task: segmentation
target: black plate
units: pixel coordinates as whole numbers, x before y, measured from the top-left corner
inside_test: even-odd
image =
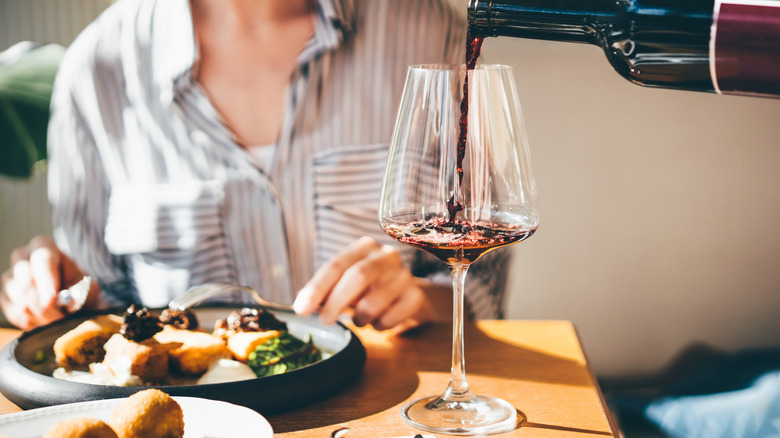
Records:
[[[274,312],[279,319],[287,322],[290,333],[305,339],[310,334],[315,345],[330,356],[316,363],[282,374],[235,382],[201,385],[155,386],[171,395],[199,397],[224,401],[245,406],[267,415],[291,409],[328,397],[341,389],[360,374],[366,359],[366,352],[358,337],[342,324],[324,325],[315,317],[301,317],[292,313]],[[57,338],[89,317],[85,316],[60,321],[26,332],[8,344],[0,353],[0,392],[21,408],[26,409],[90,400],[126,397],[149,386],[121,387],[80,383],[57,379],[51,376],[54,355],[52,347]],[[216,320],[226,317],[235,307],[212,306],[194,309],[202,327],[211,327]],[[41,364],[35,362],[42,351],[49,360]]]

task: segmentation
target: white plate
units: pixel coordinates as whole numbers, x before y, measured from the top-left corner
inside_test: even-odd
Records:
[[[247,431],[251,431],[251,436],[259,438],[273,438],[272,427],[262,415],[248,408],[225,402],[193,397],[173,396],[183,409],[185,428],[184,438],[231,438],[246,436]],[[15,438],[38,438],[58,422],[67,419],[81,417],[97,418],[106,421],[114,410],[125,398],[73,403],[34,409],[18,413],[8,414],[0,416],[0,436],[7,436]]]

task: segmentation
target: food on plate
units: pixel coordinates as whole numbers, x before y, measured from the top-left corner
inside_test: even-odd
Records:
[[[178,438],[184,436],[184,420],[182,408],[176,401],[166,393],[157,389],[146,389],[130,396],[114,409],[108,423],[120,438],[154,437],[161,438]]]
[[[224,319],[216,321],[213,332],[215,335],[227,338],[236,333],[243,332],[261,332],[274,330],[277,331],[286,331],[288,327],[286,323],[277,319],[273,313],[258,309],[245,307],[238,311],[233,311]]]
[[[57,364],[63,366],[85,365],[102,360],[105,353],[103,345],[113,334],[118,333],[123,322],[123,318],[116,315],[101,315],[83,322],[56,340],[53,347]]]
[[[99,419],[84,417],[78,417],[60,421],[48,430],[43,436],[43,438],[118,438],[117,433],[106,423]]]
[[[114,334],[104,345],[106,353],[102,364],[117,376],[129,372],[131,376],[136,376],[144,382],[159,382],[169,374],[169,352],[183,345],[179,342],[172,342],[162,343],[152,337],[138,342],[129,340],[120,334]]]
[[[222,358],[229,358],[231,354],[224,340],[209,333],[175,328],[171,325],[166,325],[162,331],[155,334],[153,338],[162,344],[177,343],[182,344],[178,347],[167,351],[170,367],[174,370],[186,375],[201,375],[208,370],[210,364]]]
[[[163,391],[149,388],[138,392],[128,397],[115,407],[107,421],[89,417],[78,417],[62,420],[47,430],[42,438],[180,438],[184,436],[184,419],[183,410],[176,400]]]
[[[274,330],[258,332],[236,332],[227,337],[226,342],[229,350],[237,360],[244,362],[248,360],[250,354],[258,347],[279,336],[281,332]]]
[[[124,315],[124,321],[120,328],[120,332],[127,340],[139,342],[150,338],[155,334],[163,329],[163,324],[158,317],[151,314],[146,307],[139,308],[134,304],[129,306]]]
[[[123,386],[192,384],[199,383],[220,383],[282,373],[321,360],[323,355],[310,339],[303,341],[290,333],[285,322],[280,320],[272,313],[261,309],[245,308],[231,312],[223,319],[217,320],[211,333],[201,329],[194,312],[167,309],[157,316],[145,308],[131,305],[121,317],[110,315],[93,318],[59,338],[54,344],[71,345],[70,339],[87,339],[86,336],[74,336],[87,332],[93,333],[89,345],[101,353],[92,356],[99,359],[85,362],[84,358],[56,361],[59,366],[52,374],[55,378],[86,383]],[[98,336],[94,327],[104,327]]]
[[[159,317],[160,322],[164,325],[169,325],[175,328],[190,330],[195,330],[199,328],[199,322],[194,312],[190,309],[181,310],[177,309],[171,309],[169,308],[162,311]]]
[[[286,331],[264,343],[257,346],[248,357],[247,363],[257,376],[262,376],[279,374],[316,362],[322,358],[322,354],[314,345],[310,338],[306,343]]]

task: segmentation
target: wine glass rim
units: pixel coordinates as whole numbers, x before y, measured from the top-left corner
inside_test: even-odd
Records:
[[[417,64],[408,66],[410,70],[420,70],[427,71],[425,70],[440,71],[459,71],[468,70],[467,64],[444,64],[430,63],[428,64]],[[513,66],[502,64],[480,64],[474,67],[479,70],[511,70]]]

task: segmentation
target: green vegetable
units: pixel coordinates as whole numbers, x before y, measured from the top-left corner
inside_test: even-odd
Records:
[[[249,356],[247,364],[258,377],[279,374],[313,363],[321,359],[321,353],[314,345],[310,337],[305,342],[284,330],[279,337],[274,338],[259,346]]]

